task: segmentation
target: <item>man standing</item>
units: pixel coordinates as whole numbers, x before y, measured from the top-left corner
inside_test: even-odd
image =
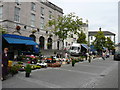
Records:
[[[5,80],[8,73],[8,48],[4,48],[4,52],[2,54],[2,66],[1,64],[2,68],[2,79],[1,77],[2,81]]]

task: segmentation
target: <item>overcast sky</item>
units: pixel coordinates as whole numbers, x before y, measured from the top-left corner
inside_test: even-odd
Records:
[[[75,12],[77,16],[81,17],[85,21],[87,18],[89,22],[89,30],[98,30],[100,26],[101,27],[103,31],[110,31],[116,34],[117,34],[116,37],[118,37],[118,2],[120,0],[48,0],[50,1],[56,5],[62,8],[64,12],[64,14],[68,14],[72,12]],[[116,42],[118,42],[118,38],[116,38]]]

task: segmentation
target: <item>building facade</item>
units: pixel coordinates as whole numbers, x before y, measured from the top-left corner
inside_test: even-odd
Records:
[[[64,41],[64,47],[68,47],[74,43],[77,43],[78,36],[72,33],[69,34],[73,36],[71,37],[73,38],[69,37]],[[84,34],[85,32],[86,37],[86,41],[88,41],[88,22],[84,23],[84,24],[79,27],[81,27],[80,31],[78,31],[80,34],[82,30]]]
[[[0,25],[4,28],[6,29],[9,34],[15,34],[23,36],[31,37],[39,44],[41,49],[60,49],[62,48],[62,44],[59,40],[58,42],[58,37],[54,35],[51,35],[51,32],[46,27],[47,22],[52,19],[54,18],[55,19],[61,16],[63,16],[63,9],[46,0],[45,2],[41,2],[40,0],[33,0],[36,2],[18,2],[18,0],[15,2],[1,2],[0,5]]]
[[[89,31],[88,39],[89,43],[90,46],[95,39],[95,35],[96,35],[98,31]],[[114,43],[115,45],[115,35],[117,35],[109,31],[103,31],[104,34],[106,38],[109,37]]]

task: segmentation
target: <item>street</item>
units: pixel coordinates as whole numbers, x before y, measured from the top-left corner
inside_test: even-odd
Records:
[[[98,58],[94,59],[91,63],[88,63],[88,61],[80,62],[75,64],[75,68],[74,66],[73,68],[71,64],[62,65],[59,69],[59,67],[55,68],[49,68],[51,67],[45,68],[44,68],[37,70],[33,70],[31,74],[31,77],[27,78],[25,76],[25,72],[20,72],[16,75],[12,77],[10,77],[6,80],[2,82],[3,88],[118,88],[118,63],[117,61],[113,61],[112,57],[111,57],[104,60],[101,59],[103,58]]]

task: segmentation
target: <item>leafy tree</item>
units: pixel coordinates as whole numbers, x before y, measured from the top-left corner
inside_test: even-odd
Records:
[[[113,50],[115,48],[114,45],[113,41],[109,38],[111,37],[107,37],[106,39],[106,43],[105,44],[106,48],[108,48],[108,50]]]
[[[77,44],[78,43],[80,43],[87,44],[85,32],[84,34],[82,30],[80,34],[78,34]]]
[[[103,32],[102,31],[98,31],[98,32],[95,36],[96,39],[94,40],[93,44],[95,48],[96,48],[98,52],[101,52],[99,53],[100,55],[103,49],[104,46],[105,48],[105,44],[106,40],[105,42],[106,39]]]
[[[70,14],[62,16],[63,17],[58,17],[57,19],[53,19],[48,22],[46,26],[48,27],[52,27],[50,31],[51,32],[57,36],[59,37],[59,40],[60,38],[63,43],[63,49],[64,47],[64,41],[68,36],[72,36],[68,34],[70,33],[68,32],[71,32],[75,34],[78,34],[77,30],[80,30],[80,25],[82,25],[82,21],[80,17],[79,19],[79,17],[74,15],[74,13],[70,13]]]

